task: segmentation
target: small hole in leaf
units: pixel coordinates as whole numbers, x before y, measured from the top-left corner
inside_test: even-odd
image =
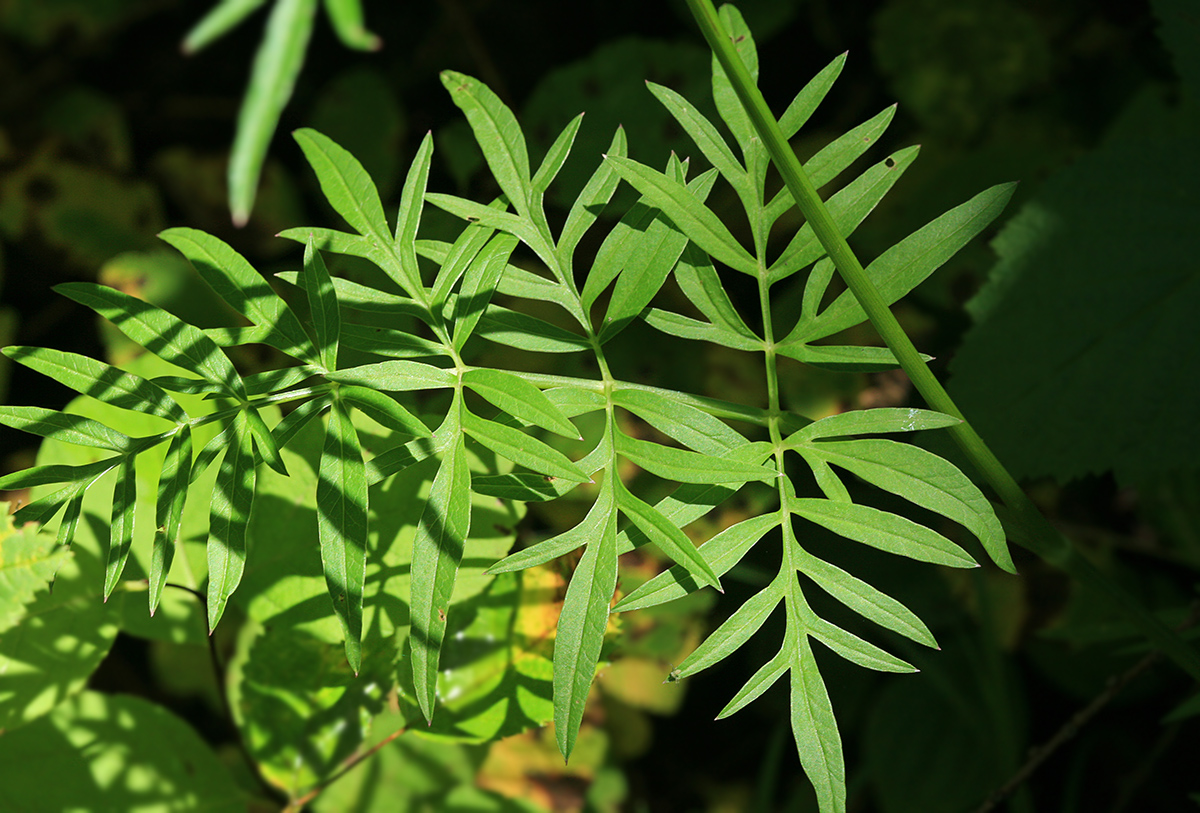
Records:
[[[886,167],[890,168],[894,168],[896,166],[896,162],[893,157],[888,157],[884,162]]]

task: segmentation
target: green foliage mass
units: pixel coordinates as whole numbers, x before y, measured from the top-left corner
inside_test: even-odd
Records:
[[[718,721],[748,708],[776,686],[786,695],[761,786],[778,767],[787,731],[821,813],[848,809],[846,757],[837,691],[863,674],[928,672],[930,683],[884,682],[860,749],[881,810],[958,810],[976,801],[975,788],[1002,784],[1026,735],[1007,711],[1022,706],[995,655],[1012,538],[1038,538],[1036,523],[1011,505],[999,518],[983,488],[949,460],[908,441],[916,434],[970,430],[956,410],[885,407],[809,416],[789,398],[780,371],[795,361],[828,376],[913,368],[896,342],[880,348],[855,341],[873,306],[833,281],[845,263],[818,223],[790,221],[807,204],[767,143],[740,74],[758,80],[757,46],[739,10],[725,5],[719,23],[730,34],[711,62],[711,94],[670,74],[684,62],[708,62],[700,48],[621,40],[546,83],[518,117],[487,83],[453,70],[440,77],[499,193],[486,201],[431,190],[435,140],[427,133],[407,169],[379,147],[341,120],[333,103],[319,114],[345,137],[304,127],[293,134],[341,227],[295,226],[280,235],[304,248],[300,269],[270,280],[220,237],[189,227],[160,232],[237,320],[222,327],[108,285],[70,281],[57,292],[103,317],[139,355],[119,365],[48,347],[4,346],[4,356],[79,393],[63,410],[0,405],[0,423],[44,437],[35,466],[0,478],[0,490],[30,490],[0,541],[0,808],[86,808],[97,785],[114,808],[237,810],[267,798],[290,809],[536,810],[500,778],[489,744],[546,742],[590,780],[589,805],[614,810],[621,783],[601,767],[591,698],[616,640],[628,641],[628,669],[642,668],[637,610],[679,614],[653,633],[691,638],[661,679],[670,684],[744,657],[755,669],[728,687]],[[1107,144],[1047,184],[997,238],[1000,263],[970,308],[977,322],[954,366],[956,391],[1021,474],[1069,477],[1114,465],[1123,478],[1152,476],[1136,445],[1177,443],[1162,459],[1175,468],[1193,466],[1194,427],[1167,414],[1120,422],[1133,405],[1106,397],[1112,360],[1128,371],[1127,394],[1168,386],[1136,361],[1164,342],[1185,347],[1194,296],[1191,177],[1165,158],[1185,152],[1195,109],[1153,101],[1154,132],[1114,131]],[[897,2],[877,20],[880,62],[929,129],[978,130],[982,106],[1014,97],[1044,74],[1047,57],[1030,16],[981,0],[959,15],[925,2]],[[180,650],[207,645],[226,673],[213,701],[236,727],[239,769],[160,705],[86,688],[120,631]],[[246,219],[269,141],[302,64],[318,0],[276,0],[254,68],[229,169],[234,219]],[[803,165],[809,184],[827,190],[819,209],[844,245],[916,161],[916,146],[872,154],[896,115],[891,106],[827,140]],[[977,193],[880,250],[858,270],[885,312],[985,232],[1011,200],[1012,183]],[[718,400],[645,380],[620,345],[659,334],[698,352],[736,353],[753,387]],[[660,107],[598,135],[549,117],[549,97],[588,99],[596,83],[619,85],[636,72]],[[802,86],[772,126],[801,139],[846,65],[843,53]],[[951,627],[948,659],[932,659],[945,626],[924,603],[969,581],[986,641]],[[1008,71],[970,78],[911,70],[918,53],[951,42]],[[229,30],[266,1],[224,0],[189,37],[193,51]],[[358,0],[325,0],[323,6],[345,46],[373,49]],[[378,83],[346,80],[378,113],[367,126],[392,134],[399,125]],[[728,612],[702,636],[686,610],[729,590]],[[517,531],[532,509],[571,518],[532,540]],[[685,135],[696,160],[673,153],[661,169],[630,156],[663,152]],[[772,26],[796,12],[792,4],[755,4],[752,13]],[[617,719],[634,692],[614,677],[606,712]],[[249,374],[245,360],[257,347],[284,363]],[[164,261],[157,255],[124,263],[151,282]],[[1121,239],[1130,223],[1153,238],[1152,250]],[[103,241],[79,240],[83,256],[106,256]],[[472,171],[461,150],[450,162],[462,182]],[[1085,314],[1065,340],[1060,312]],[[666,562],[629,581],[630,562]],[[1121,423],[1083,454],[1080,439]],[[919,588],[911,601],[891,595],[905,579]],[[1046,557],[1080,574],[1068,550]],[[1047,416],[1047,392],[1071,411]],[[382,203],[396,185],[400,203],[394,215]]]

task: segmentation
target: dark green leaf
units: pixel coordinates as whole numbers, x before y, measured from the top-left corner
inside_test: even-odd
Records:
[[[109,547],[105,571],[104,592],[104,600],[108,600],[116,586],[125,567],[132,545],[134,533],[134,516],[136,504],[136,472],[134,467],[135,457],[131,455],[124,459],[118,469],[117,477],[112,503]]]
[[[338,366],[338,340],[340,332],[340,313],[336,294],[331,277],[322,257],[311,238],[305,250],[304,262],[305,286],[316,336],[316,346],[321,364],[326,371],[336,370]]]
[[[263,39],[256,53],[247,90],[238,117],[237,128],[228,167],[229,202],[235,226],[244,225],[249,218],[267,150],[301,69],[312,30],[317,0],[276,0],[269,17]]]
[[[453,371],[418,362],[403,360],[393,360],[344,369],[327,373],[326,378],[343,383],[359,385],[384,391],[394,392],[451,387],[456,383],[456,377]]]
[[[8,357],[45,375],[72,389],[117,407],[156,415],[174,423],[183,423],[189,420],[186,412],[159,387],[141,377],[85,356],[51,349],[22,346],[8,346],[1,351]]]

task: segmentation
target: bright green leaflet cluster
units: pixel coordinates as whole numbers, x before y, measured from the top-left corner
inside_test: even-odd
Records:
[[[118,587],[133,542],[138,456],[165,447],[157,494],[148,594],[150,612],[158,607],[179,540],[185,501],[206,500],[196,479],[214,467],[207,547],[207,624],[215,628],[244,575],[257,482],[288,474],[284,450],[315,429],[323,436],[314,486],[321,565],[350,668],[366,677],[363,647],[369,528],[379,515],[368,489],[426,460],[437,462],[411,543],[408,648],[389,652],[422,714],[431,721],[439,704],[439,673],[455,586],[471,540],[472,493],[518,502],[550,500],[594,482],[599,495],[579,525],[491,564],[490,574],[518,571],[583,548],[559,617],[553,664],[554,722],[563,757],[573,752],[610,613],[652,606],[719,582],[754,545],[769,537],[783,546],[779,572],[669,674],[672,681],[696,674],[736,651],[782,604],[787,624],[778,652],[733,696],[719,717],[739,711],[788,673],[795,744],[824,812],[845,809],[845,770],[838,728],[811,641],[874,671],[909,672],[913,666],[816,614],[806,592],[816,587],[872,622],[921,644],[937,646],[927,626],[900,602],[805,549],[796,528],[800,518],[848,539],[922,562],[972,568],[976,561],[942,533],[896,514],[852,501],[846,473],[966,527],[996,563],[1011,568],[1003,531],[984,494],[954,465],[916,446],[874,436],[948,427],[959,419],[922,409],[871,409],[812,421],[783,409],[776,372],[780,356],[834,369],[884,369],[897,364],[887,349],[816,344],[867,318],[849,292],[821,307],[834,268],[809,226],[802,227],[774,259],[767,257],[768,232],[793,201],[786,189],[766,199],[767,155],[720,65],[714,61],[712,94],[733,144],[689,102],[667,87],[649,86],[714,168],[688,179],[688,163],[673,156],[661,172],[629,158],[621,129],[555,236],[542,199],[566,159],[581,119],[572,119],[534,170],[516,117],[484,84],[448,71],[442,81],[466,117],[504,197],[487,204],[426,191],[433,144],[427,135],[410,167],[393,226],[370,178],[351,154],[312,129],[295,134],[330,203],[352,231],[298,227],[282,234],[305,245],[303,272],[282,277],[305,292],[311,317],[307,326],[238,253],[209,234],[177,227],[161,234],[250,325],[242,328],[201,330],[150,304],[97,284],[69,283],[57,290],[99,313],[152,353],[192,374],[148,379],[83,356],[43,348],[6,347],[7,356],[110,405],[158,416],[171,428],[137,438],[82,416],[29,407],[0,407],[0,421],[47,437],[104,451],[92,464],[43,466],[0,478],[1,489],[56,486],[21,509],[16,520],[45,522],[60,513],[58,543],[70,544],[89,485],[116,471],[104,595]],[[638,317],[665,333],[763,355],[769,403],[764,409],[624,382],[611,369],[604,345]],[[989,189],[908,236],[865,270],[889,303],[905,295],[990,223],[1012,194],[1008,185]],[[462,356],[471,336],[531,353],[590,353],[600,374],[592,380],[472,366]],[[858,226],[916,158],[913,147],[887,157],[841,187],[825,204],[844,235]],[[682,530],[751,482],[765,483],[777,493],[774,509],[727,528],[697,549]],[[838,177],[876,141],[892,117],[891,107],[828,145],[807,163],[818,187]],[[619,555],[651,542],[675,564],[613,605]],[[609,231],[589,269],[575,267],[576,248],[623,180],[642,195]],[[827,94],[843,66],[842,55],[803,88],[779,120],[786,136],[795,135]],[[743,246],[704,201],[719,177],[734,189],[749,221],[752,247]],[[223,348],[264,343],[296,360],[294,367],[240,376]],[[330,277],[323,251],[370,260],[391,280],[387,290]],[[538,437],[542,431],[581,441],[574,418],[597,411],[604,417],[598,444],[577,461]],[[726,293],[721,273],[744,273],[757,283],[763,330],[752,330]],[[617,474],[622,459],[679,486],[653,505],[634,493]],[[417,238],[426,202],[469,221],[453,243]],[[772,289],[808,268],[800,314],[782,325],[772,306]],[[703,319],[650,307],[669,274]],[[408,392],[444,390],[448,406],[430,426],[410,410]],[[753,39],[735,8],[721,14],[752,74],[757,73]],[[398,438],[385,452],[366,453],[356,412],[368,417]],[[363,310],[421,322],[420,333],[355,325]],[[525,300],[552,304],[567,314],[571,330],[507,305]],[[672,443],[635,439],[622,430],[622,410],[650,424]],[[520,243],[534,253],[547,273],[533,273],[508,262]],[[171,393],[206,397],[212,411],[190,415]],[[800,497],[792,479],[811,473],[824,497]],[[369,352],[383,360],[346,368],[340,349]],[[481,449],[514,465],[486,471],[471,463]],[[748,440],[727,419],[761,426],[766,440]],[[422,274],[421,257],[438,268],[432,279]]]

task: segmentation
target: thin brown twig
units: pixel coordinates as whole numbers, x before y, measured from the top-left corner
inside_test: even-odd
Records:
[[[301,810],[303,806],[314,799],[319,793],[342,777],[365,760],[373,756],[384,747],[406,732],[407,728],[400,728],[366,750],[347,759],[341,768],[327,779],[293,802],[284,813]]]
[[[1074,715],[1045,743],[1031,750],[1029,757],[1016,773],[1002,786],[994,791],[974,813],[989,813],[1032,776],[1037,769],[1065,743],[1073,737],[1122,691],[1128,685],[1151,666],[1161,657],[1161,651],[1155,650],[1150,652],[1125,672],[1110,677],[1104,689],[1089,704]],[[1177,627],[1176,631],[1185,630],[1200,621],[1200,602],[1194,603],[1187,619]]]
[[[195,589],[179,584],[168,582],[164,586],[181,590],[194,596],[201,604],[209,653],[217,689],[223,712],[235,736],[235,742],[242,757],[258,783],[269,799],[283,805],[288,804],[288,798],[281,789],[271,784],[262,772],[261,767],[251,754],[245,740],[241,727],[237,724],[229,698],[224,678],[224,670],[208,620],[206,609],[206,596]]]

